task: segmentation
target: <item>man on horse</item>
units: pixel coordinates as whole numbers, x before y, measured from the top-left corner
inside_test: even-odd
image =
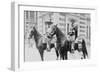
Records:
[[[47,51],[50,51],[51,42],[52,38],[47,36],[49,35],[49,33],[51,29],[49,28],[52,26],[53,22],[52,23],[50,18],[50,21],[46,21],[45,23],[47,26],[46,35],[45,36],[47,44]]]
[[[73,54],[75,49],[74,48],[75,41],[78,35],[78,26],[77,25],[73,23],[71,26],[72,26],[71,29],[70,35],[72,44],[71,51]]]

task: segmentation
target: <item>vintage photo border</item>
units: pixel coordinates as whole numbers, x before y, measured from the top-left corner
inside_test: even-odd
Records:
[[[74,59],[74,62],[70,60],[66,61],[61,61],[55,62],[57,61],[52,62],[54,61],[48,62],[34,62],[32,65],[32,62],[30,67],[30,63],[25,64],[24,62],[22,65],[20,58],[21,57],[20,50],[20,14],[19,16],[20,10],[20,6],[31,6],[35,7],[33,6],[38,7],[45,7],[49,8],[47,7],[52,8],[62,8],[67,9],[65,8],[72,9],[82,9],[94,11],[92,12],[95,13],[94,16],[96,18],[96,9],[95,7],[91,7],[87,8],[89,7],[83,8],[85,7],[80,8],[76,6],[71,5],[73,6],[64,7],[52,6],[48,6],[34,5],[31,3],[27,4],[29,3],[25,4],[27,3],[13,2],[12,1],[11,8],[12,8],[11,11],[11,31],[12,29],[11,34],[12,32],[11,36],[12,40],[10,41],[12,42],[11,45],[12,43],[11,48],[12,46],[11,51],[11,69],[15,71],[22,70],[33,69],[41,69],[42,66],[42,70],[43,69],[49,66],[49,68],[52,67],[53,67],[53,68],[57,66],[57,67],[61,66],[61,67],[63,66],[66,67],[75,65],[74,66],[78,65],[77,64],[80,65],[81,66],[82,65],[95,64],[96,59],[95,57],[97,56],[92,57],[94,58],[90,60],[82,60],[82,62],[81,60],[82,64],[79,64],[81,62],[79,61],[75,61]],[[94,20],[92,21],[95,23],[91,24],[91,32],[93,29],[93,33],[95,33],[95,29],[96,19]],[[92,43],[91,47],[94,48],[96,47],[94,45],[93,47],[93,42],[91,39],[91,45]],[[40,68],[38,67],[36,67],[36,65],[40,65]],[[94,39],[92,35],[91,33],[91,38],[92,38]],[[93,52],[96,53],[96,51]],[[59,62],[59,66],[58,64]],[[74,63],[78,63],[76,64]],[[44,65],[45,63],[45,67]],[[70,64],[71,63],[73,64]]]

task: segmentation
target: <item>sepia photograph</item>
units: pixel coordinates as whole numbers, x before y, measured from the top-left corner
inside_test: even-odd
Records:
[[[60,12],[44,11],[40,11],[24,10],[24,61],[26,62],[43,61],[50,61],[67,60],[77,60],[90,59],[91,53],[91,34],[91,15],[90,13],[86,13],[64,12]]]

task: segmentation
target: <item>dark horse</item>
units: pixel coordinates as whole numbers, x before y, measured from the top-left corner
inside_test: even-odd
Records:
[[[31,39],[34,35],[35,44],[36,42],[36,47],[38,50],[40,54],[42,62],[44,59],[43,58],[44,50],[48,49],[47,48],[47,43],[44,43],[43,41],[44,37],[36,30],[36,26],[35,28],[34,26],[29,35],[29,37],[28,39]],[[53,44],[51,44],[50,47],[51,48],[55,47],[55,45]]]
[[[57,26],[58,25],[54,25],[51,27],[51,31],[49,32],[49,36],[47,37],[53,37],[55,34],[57,39],[56,45],[57,43],[56,47],[57,46],[56,50],[57,54],[57,59],[59,56],[60,54],[60,59],[64,59],[62,60],[68,59],[68,54],[67,56],[68,51],[71,51],[71,46],[69,45],[70,43],[67,39],[67,38],[64,34]]]

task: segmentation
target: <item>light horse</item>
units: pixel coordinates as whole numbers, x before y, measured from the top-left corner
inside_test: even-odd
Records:
[[[73,49],[79,51],[77,52],[82,52],[83,54],[83,58],[86,59],[86,55],[88,58],[88,52],[87,51],[85,39],[81,37],[76,37],[76,39],[75,39],[73,47],[75,48]],[[76,34],[74,32],[70,32],[70,37],[71,37]],[[79,41],[79,39],[80,39],[80,40]],[[76,41],[77,41],[77,42],[76,43]]]
[[[88,51],[87,53],[86,43],[84,39],[82,37],[80,42],[79,40],[78,42],[74,44],[74,49],[78,51],[78,52],[82,52],[83,54],[83,58],[86,59],[86,55],[88,58]]]
[[[64,34],[57,26],[58,25],[53,25],[51,28],[50,33],[49,31],[49,36],[47,37],[53,37],[55,34],[57,39],[56,44],[57,48],[56,49],[57,53],[57,57],[58,59],[60,54],[60,59],[64,60],[67,59],[68,59],[68,54],[67,54],[69,50],[71,53],[71,48],[69,44],[71,43],[67,40],[67,38]]]
[[[43,42],[44,38],[37,30],[35,26],[34,26],[30,32],[29,37],[28,39],[32,39],[33,35],[34,36],[35,44],[36,42],[36,47],[38,50],[40,54],[42,62],[44,60],[43,56],[44,54],[44,50],[48,49],[47,48],[47,43],[45,43]],[[53,44],[51,44],[50,47],[51,48],[55,47],[55,45]]]

